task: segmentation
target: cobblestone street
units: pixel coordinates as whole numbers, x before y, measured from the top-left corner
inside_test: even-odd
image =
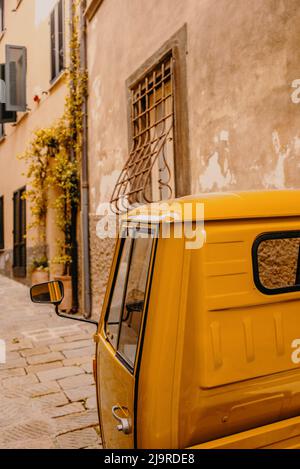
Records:
[[[101,448],[101,440],[99,436],[98,419],[96,404],[96,394],[92,370],[92,362],[94,351],[92,336],[95,330],[94,326],[78,322],[61,319],[56,316],[52,306],[33,305],[30,300],[28,288],[0,275],[0,338],[6,342],[6,364],[0,364],[0,448]]]

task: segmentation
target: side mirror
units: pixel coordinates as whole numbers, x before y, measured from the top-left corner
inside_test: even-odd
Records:
[[[73,317],[69,315],[60,313],[58,307],[61,303],[64,297],[64,287],[62,281],[54,281],[45,283],[32,286],[30,290],[31,301],[34,303],[43,304],[51,304],[55,306],[55,310],[57,315],[62,318],[83,322],[96,325],[98,328],[98,322],[93,320],[82,318],[84,317]]]
[[[49,282],[32,286],[30,290],[31,301],[34,303],[59,305],[62,301],[64,297],[64,289],[62,281],[52,281],[54,282]]]

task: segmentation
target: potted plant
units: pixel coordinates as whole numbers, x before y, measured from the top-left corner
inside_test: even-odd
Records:
[[[48,260],[46,256],[42,256],[44,257],[34,259],[32,262],[31,269],[31,279],[32,285],[48,282],[49,278],[49,265]]]

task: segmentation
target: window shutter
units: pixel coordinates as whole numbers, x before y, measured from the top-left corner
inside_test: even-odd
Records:
[[[6,96],[5,75],[5,64],[0,64],[0,124],[9,123],[13,123],[17,121],[17,115],[15,111],[7,111],[5,101],[6,103]]]
[[[27,108],[26,93],[27,56],[27,50],[25,47],[9,45],[6,45],[6,57],[5,72],[6,94],[6,110],[8,111],[25,112]]]
[[[4,198],[2,195],[0,198],[0,250],[3,250],[4,248]]]
[[[51,14],[50,20],[51,42],[51,80],[53,80],[56,76],[56,65],[55,52],[56,48],[55,43],[55,10],[53,10]]]
[[[51,80],[53,81],[60,73],[64,68],[64,13],[63,2],[64,1],[60,0],[55,6],[50,16],[51,52]]]
[[[59,55],[58,59],[59,65],[59,72],[63,71],[64,65],[64,35],[63,14],[63,2],[64,1],[60,0],[58,6],[58,38],[59,52],[58,50]]]
[[[0,0],[0,32],[4,31],[4,0]]]

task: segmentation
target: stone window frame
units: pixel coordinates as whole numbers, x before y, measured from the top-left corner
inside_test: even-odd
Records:
[[[175,198],[191,194],[190,162],[189,147],[189,132],[188,111],[187,88],[187,66],[186,62],[187,48],[187,24],[185,24],[169,39],[148,59],[126,80],[127,110],[128,136],[128,150],[131,151],[133,138],[132,136],[131,95],[131,90],[151,72],[168,54],[172,54],[173,62],[174,86],[174,169],[175,191]]]

